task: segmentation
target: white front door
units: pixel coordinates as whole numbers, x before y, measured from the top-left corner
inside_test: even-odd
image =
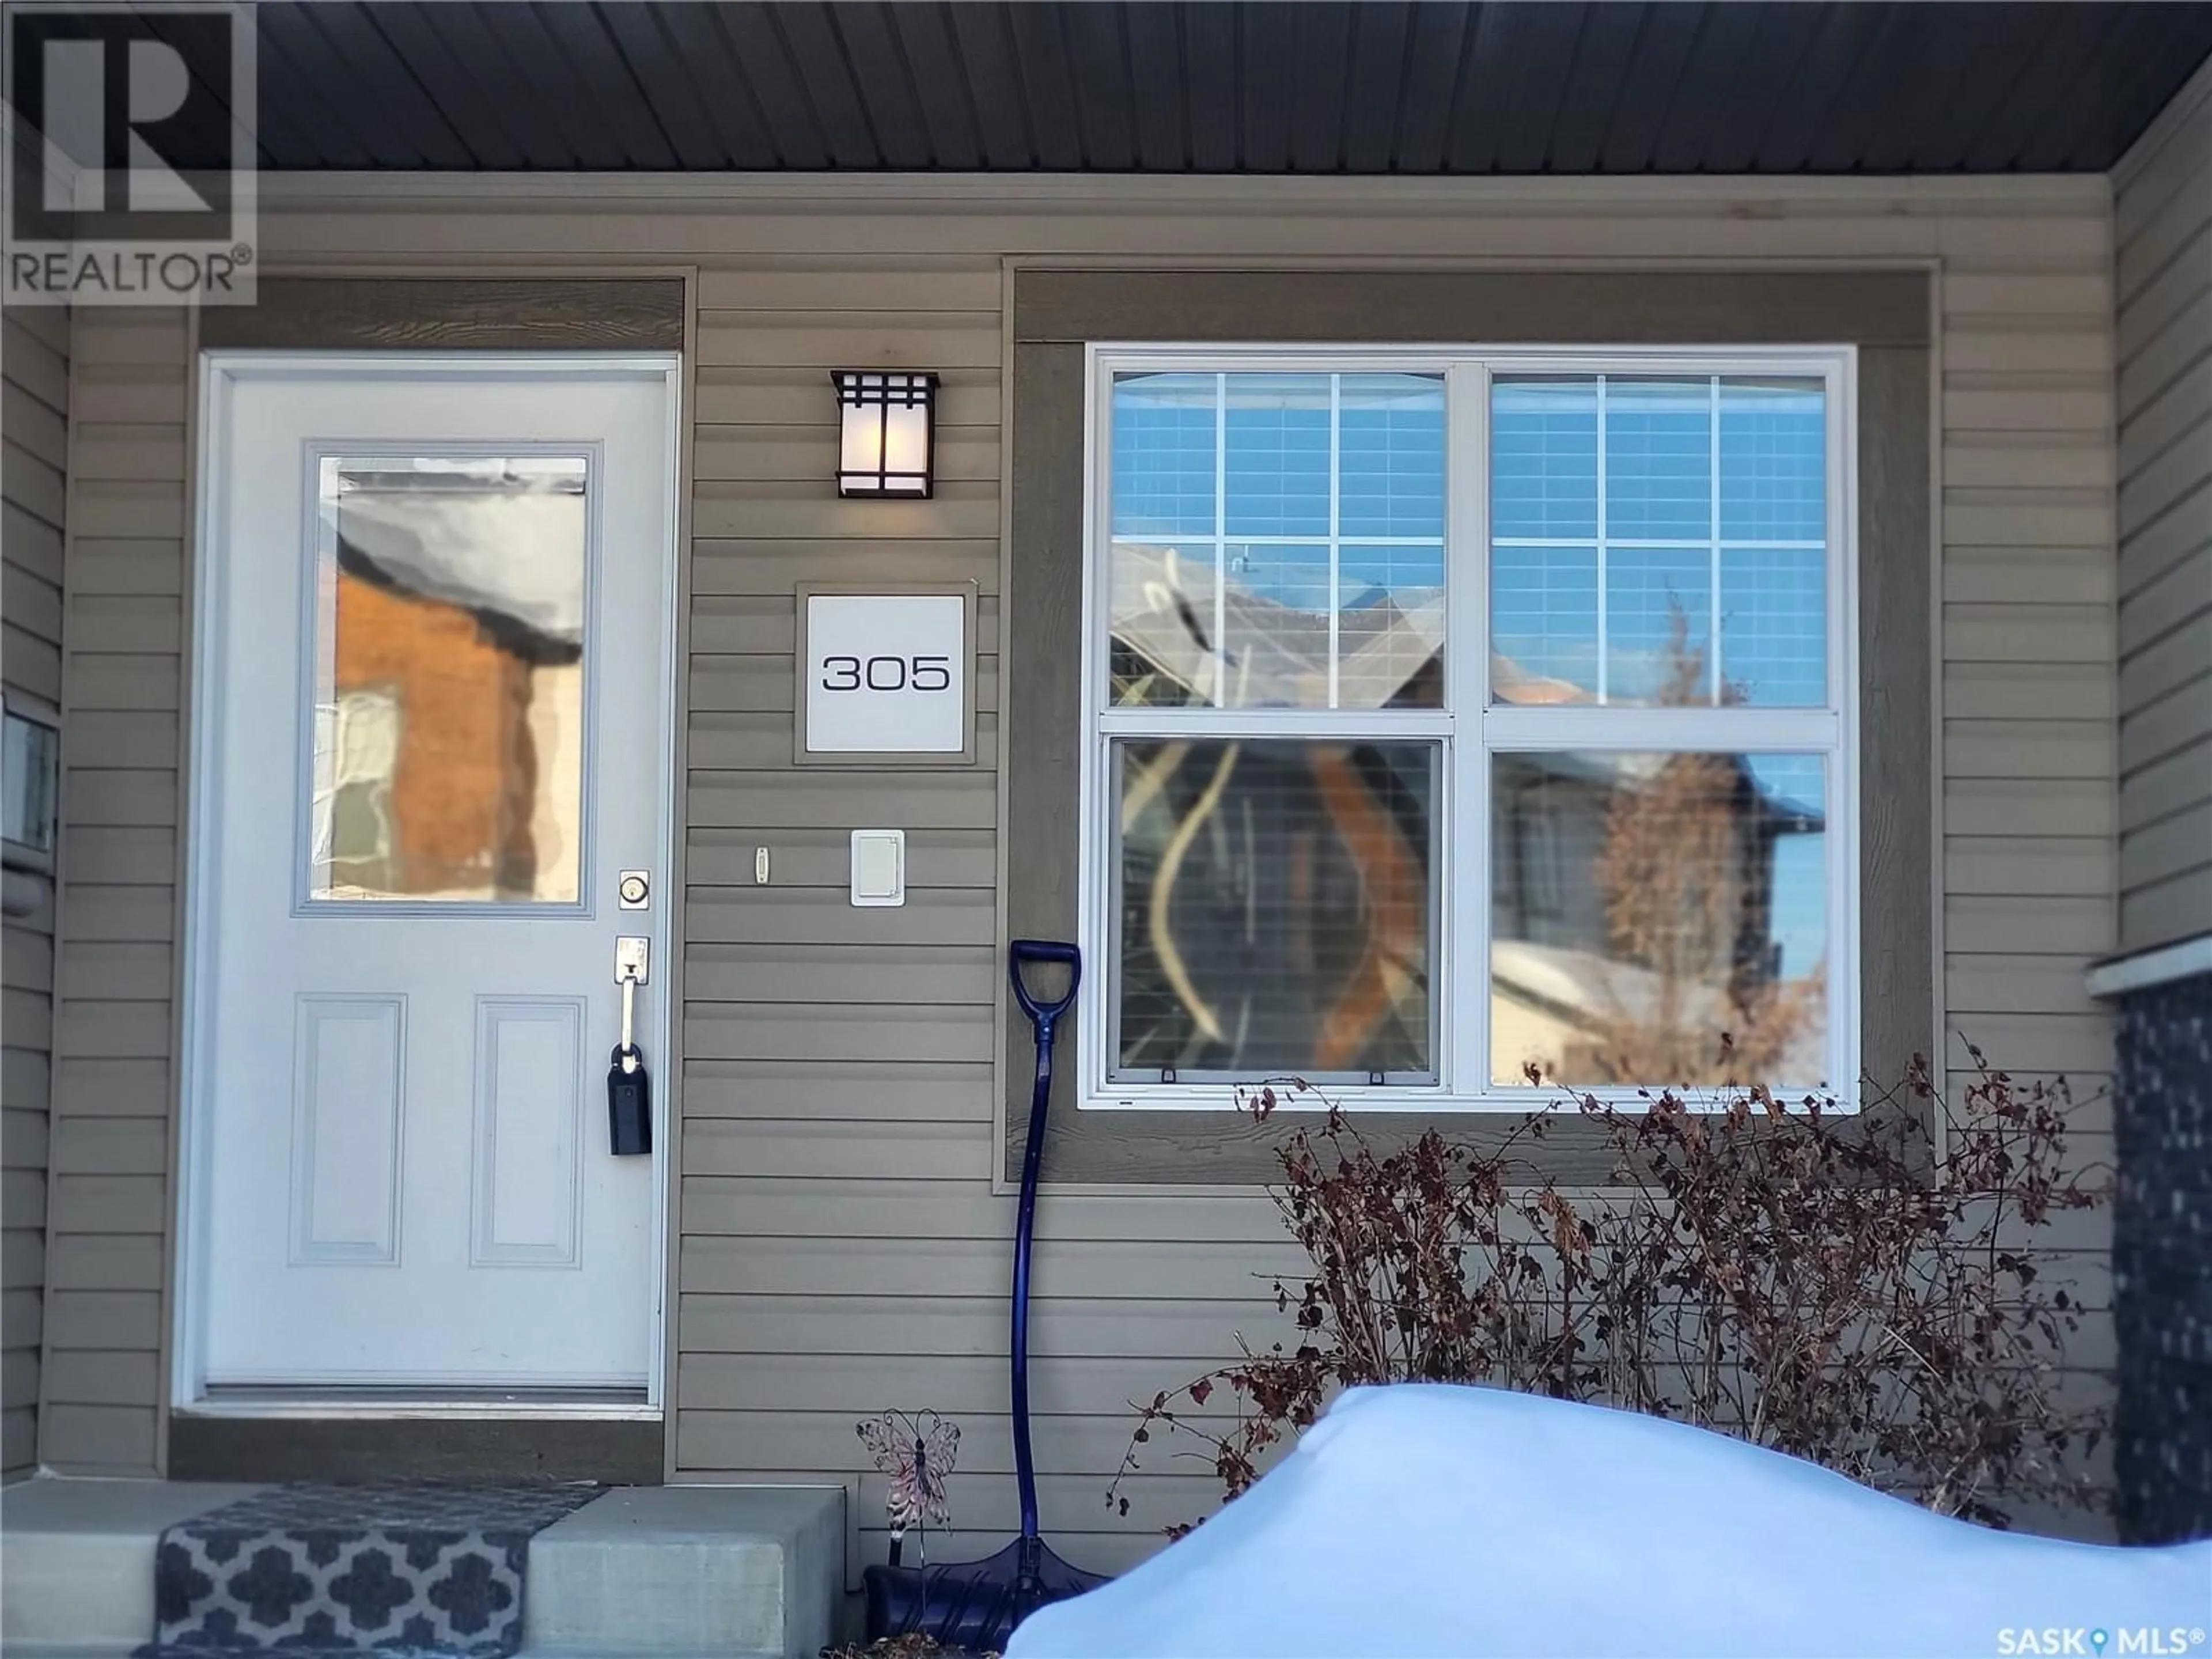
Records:
[[[607,1073],[621,1024],[617,939],[650,940],[636,1035],[661,1114],[669,780],[675,366],[672,357],[211,356],[207,359],[186,1092],[186,1399],[231,1389],[575,1389],[643,1398],[654,1370],[660,1284],[659,1124],[651,1156],[611,1150]],[[625,872],[646,872],[647,907],[623,907]]]

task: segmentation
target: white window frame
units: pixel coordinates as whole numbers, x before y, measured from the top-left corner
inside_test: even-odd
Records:
[[[1559,1104],[1564,1091],[1492,1085],[1489,1078],[1490,756],[1495,751],[1647,749],[1819,754],[1826,758],[1828,912],[1828,1094],[1845,1110],[1860,1103],[1857,727],[1856,348],[1849,345],[1776,348],[1223,345],[1092,343],[1086,350],[1078,940],[1086,963],[1075,1032],[1079,1105],[1085,1109],[1221,1110],[1234,1105],[1235,1086],[1219,1082],[1136,1083],[1110,1078],[1119,969],[1111,958],[1114,835],[1109,753],[1113,739],[1148,737],[1320,738],[1346,734],[1442,743],[1436,803],[1438,913],[1432,967],[1437,1079],[1433,1084],[1328,1087],[1324,1092],[1347,1111],[1524,1112]],[[1119,373],[1441,374],[1446,385],[1446,707],[1434,710],[1117,708],[1108,703],[1112,378]],[[1494,708],[1489,684],[1489,394],[1493,376],[1530,374],[1793,376],[1821,380],[1826,395],[1827,706],[1824,708]],[[1626,1103],[1643,1097],[1636,1086],[1576,1091]]]

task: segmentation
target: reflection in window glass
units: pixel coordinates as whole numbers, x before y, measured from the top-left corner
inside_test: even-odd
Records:
[[[1116,1075],[1154,1080],[1167,1069],[1181,1077],[1389,1076],[1394,1080],[1426,1079],[1434,1070],[1431,989],[1436,745],[1428,743],[1144,739],[1115,744],[1112,751],[1119,839],[1113,907],[1118,939]]]
[[[1608,702],[1661,706],[1681,706],[1710,703],[1711,557],[1705,548],[1645,548],[1614,546],[1608,549],[1606,593],[1607,628],[1606,657]]]
[[[1224,423],[1225,507],[1224,530],[1231,537],[1291,536],[1325,538],[1330,534],[1331,375],[1249,374],[1228,377]]]
[[[1826,536],[1826,409],[1819,382],[1786,380],[1723,380],[1718,398],[1721,455],[1720,517],[1722,538],[1735,541],[1819,541]]]
[[[1417,374],[1117,374],[1111,416],[1111,697],[1116,705],[1328,708],[1440,706],[1444,621],[1444,395],[1442,377]]]
[[[1340,376],[1340,531],[1346,537],[1441,538],[1444,532],[1444,415],[1442,385],[1435,377],[1390,374],[1351,374]]]
[[[1530,705],[1585,702],[1597,680],[1598,564],[1595,546],[1525,546],[1500,544],[1493,551],[1492,574],[1492,676],[1495,698],[1501,703]]]
[[[1493,389],[1492,413],[1492,529],[1494,538],[1595,540],[1597,534],[1597,381],[1585,378],[1513,377],[1498,379]]]
[[[1441,542],[1433,544],[1344,545],[1339,550],[1338,664],[1337,706],[1353,708],[1437,708],[1445,702],[1442,679],[1444,623],[1445,558]]]
[[[1117,536],[1212,536],[1217,529],[1215,455],[1219,376],[1209,374],[1117,377],[1112,413],[1112,531]]]
[[[1606,465],[1607,536],[1621,540],[1709,538],[1711,532],[1711,382],[1608,378],[1606,389]]]
[[[587,583],[586,463],[580,457],[402,457],[325,458],[320,469],[312,892],[315,899],[575,902],[580,893],[584,727],[583,648]]]
[[[1721,614],[1723,702],[1774,707],[1818,707],[1827,701],[1826,552],[1817,547],[1727,547],[1722,552],[1722,585],[1726,598]]]
[[[1330,548],[1310,543],[1231,543],[1224,546],[1224,586],[1221,611],[1221,680],[1217,701],[1228,707],[1329,707],[1330,619]]]
[[[1154,707],[1207,706],[1217,702],[1217,678],[1224,663],[1217,646],[1226,612],[1219,568],[1221,545],[1207,537],[1165,541],[1115,542],[1110,563],[1112,633],[1109,640],[1111,684],[1115,704]]]
[[[1503,376],[1492,386],[1492,690],[1497,702],[1817,707],[1827,701],[1826,412],[1822,383],[1808,379]]]
[[[1567,1085],[1709,1085],[1746,1080],[1807,1090],[1828,1083],[1826,792],[1820,756],[1587,751],[1493,754],[1492,823],[1491,1077],[1498,1085],[1526,1083],[1528,1065]]]

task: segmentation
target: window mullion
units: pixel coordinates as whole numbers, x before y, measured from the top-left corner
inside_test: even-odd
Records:
[[[1225,622],[1226,550],[1225,505],[1226,452],[1226,372],[1215,375],[1213,585],[1213,703],[1220,707],[1227,707]]]
[[[1459,722],[1445,757],[1449,770],[1437,848],[1443,877],[1437,927],[1439,979],[1434,1002],[1443,1024],[1438,1048],[1439,1078],[1453,1093],[1474,1093],[1487,1073],[1489,1012],[1486,933],[1489,890],[1488,766],[1481,723],[1490,692],[1489,367],[1476,362],[1455,369],[1448,378],[1446,433],[1447,568],[1446,703]]]
[[[1596,377],[1595,514],[1595,639],[1596,642],[1595,702],[1601,706],[1608,701],[1607,600],[1607,378],[1601,374]]]
[[[1711,702],[1717,708],[1723,702],[1723,684],[1722,657],[1721,450],[1720,399],[1721,376],[1715,374],[1709,382],[1709,530],[1711,539],[1709,601],[1709,650],[1711,663]]]
[[[1328,504],[1328,706],[1333,709],[1340,707],[1340,526],[1341,374],[1329,376],[1330,391]]]

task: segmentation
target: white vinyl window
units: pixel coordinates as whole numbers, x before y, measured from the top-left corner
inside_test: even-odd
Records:
[[[1085,1000],[1077,1048],[1086,1106],[1218,1108],[1240,1082],[1303,1076],[1352,1108],[1524,1109],[1549,1097],[1528,1075],[1600,1095],[1738,1082],[1852,1099],[1857,1069],[1850,352],[1095,347],[1091,360],[1081,851]]]

